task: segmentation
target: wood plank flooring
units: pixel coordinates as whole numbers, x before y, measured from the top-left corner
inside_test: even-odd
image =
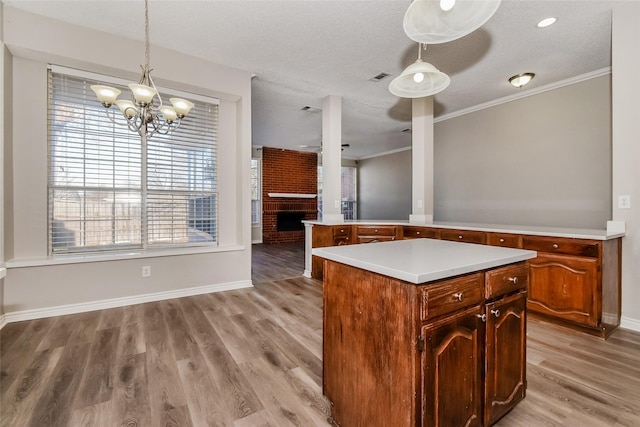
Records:
[[[301,277],[303,265],[303,244],[253,245],[253,288],[184,298],[87,313],[8,324],[0,331],[0,426],[234,426],[328,426],[330,406],[322,394],[322,333],[321,282]],[[528,325],[528,397],[496,425],[501,427],[562,426],[590,427],[613,426],[640,426],[640,334],[619,329],[606,342],[530,318]]]

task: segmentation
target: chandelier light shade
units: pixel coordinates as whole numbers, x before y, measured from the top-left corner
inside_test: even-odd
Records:
[[[450,83],[450,79],[448,75],[440,71],[432,64],[422,61],[421,56],[422,45],[419,45],[418,59],[412,64],[405,68],[399,76],[392,80],[389,86],[389,91],[396,96],[404,98],[419,98],[434,95],[442,91],[448,87]]]
[[[128,85],[131,92],[131,100],[118,100],[117,97],[122,93],[119,89],[108,86],[98,85],[92,85],[91,87],[99,101],[105,109],[107,117],[113,122],[118,124],[115,111],[111,108],[115,103],[130,130],[138,133],[141,137],[146,138],[150,137],[156,133],[167,134],[178,128],[184,118],[194,106],[192,102],[179,98],[170,98],[171,106],[164,105],[151,76],[151,70],[149,64],[149,33],[148,0],[145,0],[145,64],[142,68],[142,75],[138,83],[133,83]]]
[[[517,88],[521,88],[528,84],[535,76],[535,73],[527,72],[528,73],[523,73],[516,75],[513,76],[509,78],[509,82],[515,87]]]
[[[403,24],[405,32],[409,38],[420,43],[431,44],[438,44],[448,42],[462,37],[474,31],[483,25],[494,15],[502,0],[413,0],[405,14]]]

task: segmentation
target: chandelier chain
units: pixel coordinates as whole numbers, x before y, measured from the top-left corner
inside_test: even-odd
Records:
[[[148,0],[145,0],[145,61],[146,61],[145,65],[147,69],[149,68],[150,60],[149,36],[149,27],[148,4]]]

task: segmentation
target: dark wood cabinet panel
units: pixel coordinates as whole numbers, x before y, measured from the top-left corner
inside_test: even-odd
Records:
[[[479,306],[423,327],[422,334],[425,340],[425,350],[422,356],[423,421],[422,427],[445,426],[483,426],[482,414],[483,408],[481,387],[483,363],[482,351],[483,337],[483,325],[480,319],[482,311]]]
[[[396,240],[398,231],[396,226],[374,225],[357,225],[355,228],[355,237],[356,243],[371,243]]]
[[[526,262],[520,263],[488,271],[485,275],[486,283],[484,288],[486,293],[486,299],[494,299],[498,296],[519,291],[525,289],[527,284],[529,271]]]
[[[433,318],[471,306],[480,304],[484,299],[484,274],[480,272],[479,273],[468,275],[431,284],[420,287],[421,303],[421,320],[425,320]]]
[[[599,268],[599,263],[598,259],[583,257],[577,257],[539,253],[535,259],[529,260],[530,272],[530,279],[528,299],[528,310],[594,328],[599,325],[600,321],[601,304]]]
[[[514,234],[501,233],[487,232],[486,239],[486,244],[493,246],[498,246],[516,248],[522,248],[522,236]]]
[[[484,419],[486,425],[491,425],[504,415],[525,397],[526,387],[526,292],[522,292],[488,304],[485,311],[486,321],[485,350],[486,348],[485,396]]]
[[[429,238],[439,239],[439,230],[435,228],[424,227],[418,226],[402,226],[402,239]]]
[[[599,242],[579,239],[535,236],[523,236],[522,241],[523,248],[541,252],[581,256],[592,257],[598,257],[600,253],[599,248]]]
[[[458,241],[460,242],[473,243],[484,244],[486,240],[486,233],[482,231],[468,230],[442,229],[440,233],[440,238],[444,240]]]

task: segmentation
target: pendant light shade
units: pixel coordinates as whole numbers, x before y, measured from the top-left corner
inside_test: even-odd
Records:
[[[413,0],[404,16],[403,26],[408,37],[418,42],[428,44],[436,44],[448,42],[462,37],[474,31],[484,24],[494,15],[502,0]]]
[[[450,79],[448,75],[440,71],[432,64],[422,61],[419,48],[419,57],[415,62],[404,69],[401,75],[392,80],[389,86],[390,92],[398,97],[407,98],[419,98],[433,95],[440,92],[448,87],[450,83]]]

